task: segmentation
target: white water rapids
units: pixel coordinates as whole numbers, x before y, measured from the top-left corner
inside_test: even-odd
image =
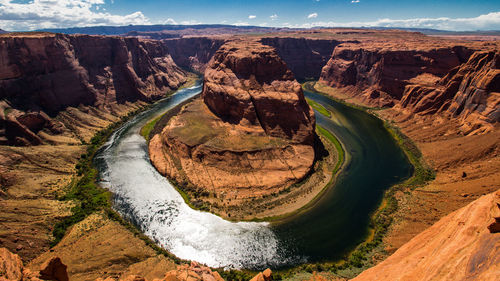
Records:
[[[101,150],[96,158],[96,164],[100,169],[101,184],[114,194],[114,208],[140,228],[148,236],[170,252],[183,259],[194,260],[212,267],[241,268],[261,268],[265,266],[277,266],[289,263],[291,258],[280,252],[280,243],[267,223],[241,222],[230,222],[212,214],[191,209],[167,179],[158,173],[150,163],[145,139],[139,133],[140,128],[151,118],[168,110],[183,101],[200,93],[201,86],[195,86],[178,92],[166,100],[161,102],[153,109],[138,115],[115,132]]]

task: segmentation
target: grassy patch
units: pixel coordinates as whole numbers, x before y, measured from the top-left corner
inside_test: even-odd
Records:
[[[140,133],[146,140],[148,142],[149,142],[150,134],[153,129],[158,121],[161,119],[161,116],[160,116],[156,118],[147,123],[146,125],[141,128]]]
[[[110,199],[111,193],[96,184],[98,173],[94,167],[92,161],[98,149],[106,140],[110,136],[112,132],[132,116],[138,113],[142,109],[130,113],[126,116],[122,117],[120,121],[112,124],[94,135],[87,147],[86,153],[82,154],[76,166],[77,177],[74,178],[68,187],[66,194],[61,197],[60,200],[69,200],[77,203],[71,210],[72,214],[56,224],[53,230],[54,239],[52,242],[52,246],[58,243],[63,237],[70,226],[81,221],[94,212],[111,207]]]
[[[107,140],[114,131],[134,116],[141,112],[150,108],[152,104],[131,112],[127,115],[122,117],[119,121],[96,133],[89,143],[85,143],[87,147],[86,153],[81,155],[76,166],[76,170],[77,174],[67,188],[66,193],[58,199],[61,200],[66,200],[74,202],[75,206],[71,209],[71,215],[64,218],[55,225],[52,233],[54,238],[51,243],[51,247],[59,243],[71,226],[83,220],[92,213],[99,212],[104,212],[110,219],[119,223],[149,246],[159,254],[166,256],[178,264],[188,262],[178,258],[160,247],[135,226],[121,217],[117,212],[112,209],[111,202],[112,193],[97,184],[98,178],[98,172],[93,165],[93,159],[98,150]]]
[[[341,144],[337,138],[331,133],[329,131],[318,125],[316,127],[317,132],[319,133],[329,140],[335,147],[337,151],[338,156],[338,160],[334,169],[332,173],[334,175],[337,173],[341,166],[344,162],[345,156],[345,152]]]
[[[269,222],[279,221],[291,216],[295,215],[309,208],[318,201],[327,189],[332,185],[336,175],[342,166],[345,160],[345,152],[341,144],[337,138],[327,130],[320,126],[316,124],[316,129],[317,133],[321,135],[334,145],[337,153],[337,162],[334,169],[332,171],[332,175],[329,181],[317,195],[310,201],[306,204],[300,208],[292,212],[276,216],[272,216],[263,218],[256,218],[249,221],[262,222],[264,221]],[[302,183],[297,183],[295,187],[299,186]],[[287,192],[288,189],[281,192]]]
[[[329,111],[323,106],[315,101],[308,98],[306,98],[307,103],[314,109],[320,113],[321,114],[329,118],[331,117],[331,112]]]

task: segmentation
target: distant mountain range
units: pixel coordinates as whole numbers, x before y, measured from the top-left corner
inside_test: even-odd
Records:
[[[231,25],[209,24],[202,24],[200,25],[139,25],[117,26],[103,26],[81,27],[47,29],[36,30],[38,31],[59,33],[72,34],[106,35],[120,35],[127,34],[131,32],[149,32],[172,31],[179,31],[189,29],[193,30],[212,29],[225,29],[231,33],[265,33],[283,30],[291,30],[287,28],[264,27],[254,26],[237,26]]]
[[[241,26],[218,24],[202,24],[198,25],[138,25],[116,26],[97,26],[83,27],[61,28],[41,29],[35,31],[71,34],[106,35],[122,35],[139,36],[143,35],[151,38],[155,38],[159,39],[164,38],[180,37],[184,35],[215,34],[269,33],[273,32],[299,30],[299,29],[271,27],[251,26]],[[465,36],[469,35],[494,36],[500,36],[500,30],[482,31],[452,31],[424,28],[385,27],[360,27],[360,29],[369,29],[382,30],[395,29],[413,32],[419,32],[428,35],[444,35]],[[0,29],[0,34],[9,32]],[[332,27],[317,27],[317,29],[324,29]]]
[[[414,32],[419,32],[428,35],[453,35],[457,36],[474,35],[479,35],[500,36],[500,30],[472,31],[451,31],[434,29],[424,28],[414,28],[394,27],[363,27],[361,28],[380,30],[389,30],[394,29],[407,31]]]

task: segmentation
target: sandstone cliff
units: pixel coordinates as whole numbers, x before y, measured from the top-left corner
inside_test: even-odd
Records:
[[[401,247],[391,256],[376,266],[363,272],[352,281],[371,280],[492,280],[497,280],[500,272],[500,190],[494,193],[486,195],[464,207],[448,215]]]
[[[357,90],[367,102],[377,106],[391,106],[401,99],[406,85],[413,79],[418,79],[421,74],[428,74],[427,80],[437,79],[444,76],[453,68],[466,61],[472,52],[467,48],[458,46],[437,48],[433,46],[425,47],[415,45],[389,46],[382,44],[361,44],[349,43],[338,46],[334,51],[331,58],[322,70],[320,82],[332,87],[344,87],[351,86]]]
[[[227,198],[249,198],[277,192],[301,180],[310,170],[314,160],[315,118],[312,110],[305,101],[300,84],[296,82],[291,72],[277,55],[273,48],[261,44],[255,41],[236,41],[227,42],[217,51],[206,70],[202,98],[185,106],[177,116],[173,117],[161,132],[153,137],[150,142],[150,150],[151,160],[161,173],[172,178],[182,185],[192,184],[197,187]]]
[[[202,73],[205,71],[206,66],[217,50],[224,44],[225,40],[219,38],[197,37],[188,37],[190,38],[185,38],[166,40],[162,40],[163,44],[168,47],[169,52],[176,64],[184,68],[193,70],[194,71]]]
[[[168,92],[178,88],[185,80],[186,73],[175,65],[168,53],[167,48],[159,42],[129,38],[38,33],[30,34],[8,34],[0,37],[0,119],[0,141],[4,144],[39,144],[43,142],[42,132],[49,135],[60,134],[68,129],[64,124],[53,118],[70,107],[91,106],[112,114],[116,113],[112,105],[141,101],[150,101],[162,97]]]
[[[265,37],[260,39],[261,44],[270,46],[274,48],[280,57],[287,65],[297,79],[319,78],[322,68],[328,61],[335,47],[341,42],[336,40],[303,38],[281,37]],[[162,43],[167,46],[172,57],[176,64],[184,68],[203,73],[208,63],[218,49],[230,38],[217,36],[206,36],[204,37],[191,37],[162,40]]]
[[[458,118],[466,134],[479,132],[493,129],[492,123],[500,122],[500,53],[497,51],[477,51],[471,56],[467,62],[454,68],[444,77],[434,85],[424,86],[416,84],[406,86],[399,107],[403,108],[411,113],[428,114],[433,114],[443,112],[453,117]]]
[[[265,37],[260,40],[263,44],[274,47],[282,60],[286,62],[287,65],[294,74],[296,78],[300,80],[313,78],[317,80],[320,76],[322,67],[327,63],[335,47],[342,42],[335,40],[299,38],[273,37]]]

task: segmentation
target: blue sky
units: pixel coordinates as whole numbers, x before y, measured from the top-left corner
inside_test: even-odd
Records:
[[[180,1],[158,0],[143,0],[139,1],[125,0],[0,0],[0,28],[8,30],[29,30],[42,28],[103,25],[150,24],[189,24],[206,23],[248,25],[302,27],[327,26],[375,26],[432,28],[452,30],[500,30],[500,0],[469,1],[461,0],[452,1],[448,0],[435,1],[427,0],[412,1],[366,0],[214,0],[188,0]]]

